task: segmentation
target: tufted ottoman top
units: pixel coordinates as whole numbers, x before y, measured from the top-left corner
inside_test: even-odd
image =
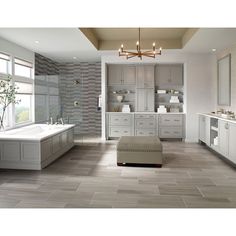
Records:
[[[117,151],[131,151],[150,152],[162,152],[162,145],[159,138],[156,136],[124,136],[120,138],[117,144]]]

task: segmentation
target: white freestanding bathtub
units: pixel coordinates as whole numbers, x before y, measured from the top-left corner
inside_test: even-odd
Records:
[[[15,169],[24,169],[39,170],[45,167],[62,155],[74,146],[74,125],[54,125],[38,124],[34,124],[21,128],[15,129],[0,133],[0,168]]]

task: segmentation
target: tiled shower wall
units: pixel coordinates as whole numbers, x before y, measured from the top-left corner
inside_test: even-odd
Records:
[[[101,135],[101,111],[98,111],[97,106],[97,101],[98,97],[101,93],[101,62],[88,63],[82,62],[84,63],[72,64],[60,64],[60,85],[61,105],[63,116],[69,117],[70,123],[76,123],[77,125],[75,132],[76,134],[87,135]],[[75,101],[79,102],[77,106],[73,105]],[[75,84],[77,80],[78,84]]]
[[[84,62],[80,63],[59,63],[55,62],[50,59],[43,56],[39,54],[35,54],[35,75],[59,75],[59,89],[61,105],[61,116],[67,120],[68,117],[70,123],[76,123],[75,134],[86,135],[92,135],[101,136],[101,111],[97,111],[97,101],[98,97],[101,93],[101,62],[88,63]],[[76,100],[78,102],[78,106],[73,105]],[[77,84],[74,82],[76,81],[80,82]]]

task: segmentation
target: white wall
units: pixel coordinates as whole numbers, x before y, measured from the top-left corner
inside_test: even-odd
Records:
[[[33,63],[34,63],[34,52],[27,49],[16,44],[6,40],[0,37],[0,52],[7,53],[5,54],[10,54],[11,56],[20,57],[18,58],[26,60]]]
[[[102,56],[102,107],[105,108],[105,83],[106,69],[105,67],[106,63],[132,63],[136,62],[141,63],[183,63],[184,67],[185,101],[185,105],[184,109],[186,113],[186,142],[198,142],[198,117],[197,113],[205,112],[209,112],[214,110],[214,81],[213,64],[215,60],[213,55],[207,54],[197,54],[171,53],[163,52],[163,55],[159,56],[156,60],[145,58],[141,61],[138,58],[126,60],[127,59],[119,57],[115,51],[113,54],[107,55]],[[102,136],[105,140],[105,109],[102,109]]]

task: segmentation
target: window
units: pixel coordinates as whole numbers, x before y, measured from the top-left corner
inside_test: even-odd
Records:
[[[15,64],[14,62],[15,68],[14,67],[15,71],[15,75],[24,77],[31,78],[32,68],[32,63],[26,61],[21,59],[15,58]]]
[[[32,109],[32,105],[31,107],[32,101],[33,85],[29,83],[15,82],[16,87],[18,88],[16,98],[19,102],[18,104],[15,104],[15,122],[16,124],[29,122],[32,121],[32,115],[31,113]]]
[[[17,88],[16,100],[19,100],[18,104],[10,104],[7,109],[5,114],[4,123],[4,127],[8,127],[10,128],[21,125],[28,124],[34,121],[34,102],[33,104],[34,99],[33,94],[34,90],[33,69],[33,63],[23,60],[19,58],[11,57],[6,54],[0,52],[0,74],[9,74],[9,71],[13,71],[12,80],[13,86],[14,84]],[[0,106],[0,115],[2,115],[2,109]],[[4,79],[7,75],[3,75]]]
[[[17,104],[15,104],[15,120],[16,124],[30,122],[31,120],[31,97],[33,96],[29,95],[16,95],[16,99],[21,101]]]
[[[9,73],[8,66],[9,68],[10,57],[9,55],[2,53],[0,53],[0,73],[8,74]]]

